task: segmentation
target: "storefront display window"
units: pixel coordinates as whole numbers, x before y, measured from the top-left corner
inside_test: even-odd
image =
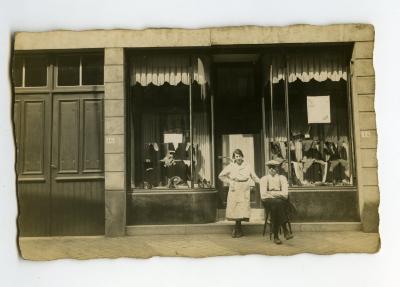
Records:
[[[354,181],[352,167],[352,150],[350,137],[351,120],[349,116],[349,104],[347,76],[347,61],[343,53],[334,52],[328,53],[315,52],[291,55],[279,56],[269,60],[268,83],[266,87],[268,98],[268,105],[266,110],[268,123],[269,157],[282,161],[282,166],[292,187],[332,186],[341,186],[352,185]]]
[[[242,148],[246,153],[246,159],[260,175],[264,172],[263,163],[271,158],[281,161],[283,171],[288,178],[291,187],[353,186],[354,180],[349,92],[348,73],[348,60],[345,48],[305,49],[297,51],[288,50],[274,54],[253,54],[250,63],[238,54],[234,54],[235,58],[243,62],[221,62],[224,57],[199,57],[179,55],[132,56],[130,67],[132,126],[131,151],[132,171],[132,187],[138,189],[177,189],[208,188],[215,186],[214,176],[228,162],[232,148]],[[211,85],[209,76],[212,65],[215,82]]]
[[[210,97],[207,80],[205,73],[206,61],[192,57],[168,57],[160,56],[146,57],[132,58],[132,105],[134,142],[132,143],[134,163],[134,187],[141,189],[175,189],[208,188],[212,187],[211,152],[211,120]]]

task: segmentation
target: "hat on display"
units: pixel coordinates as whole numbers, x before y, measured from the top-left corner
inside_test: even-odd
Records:
[[[303,134],[300,132],[292,132],[291,135],[292,133],[292,138],[295,139],[303,139],[305,137],[304,134]]]

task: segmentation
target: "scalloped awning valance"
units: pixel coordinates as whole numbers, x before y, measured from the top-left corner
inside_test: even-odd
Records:
[[[210,82],[209,75],[209,65],[210,61],[208,57],[196,57],[185,55],[153,55],[151,56],[137,56],[132,58],[131,65],[131,85],[136,85],[147,86],[151,84],[156,86],[160,86],[166,83],[174,86],[180,83],[188,85],[190,81],[203,85]],[[270,81],[269,70],[269,66],[272,65],[272,82],[277,83],[285,78],[285,67],[287,58],[288,74],[288,79],[289,83],[299,80],[303,82],[308,82],[313,79],[319,82],[327,80],[336,81],[347,80],[348,61],[343,53],[297,53],[296,54],[269,56],[264,58],[264,66],[267,71],[265,81],[266,84]]]
[[[148,86],[150,83],[156,86],[160,86],[166,83],[176,86],[180,83],[188,85],[191,79],[201,85],[209,83],[209,71],[208,66],[209,60],[205,57],[195,57],[176,55],[155,55],[153,56],[143,56],[133,57],[131,63],[131,85],[135,85]]]
[[[288,82],[290,83],[299,80],[303,82],[308,82],[313,79],[319,82],[327,80],[336,81],[347,80],[347,71],[348,63],[345,56],[342,54],[332,54],[310,53],[300,53],[296,54],[292,54],[287,56],[288,76]],[[285,69],[286,61],[284,56],[271,57],[271,56],[265,59],[265,65],[272,65],[272,82],[277,84],[280,80],[284,80],[285,74]],[[265,83],[270,82],[269,69],[267,69]]]

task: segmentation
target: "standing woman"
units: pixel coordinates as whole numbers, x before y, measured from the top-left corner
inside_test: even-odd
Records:
[[[250,166],[243,160],[244,156],[242,151],[239,149],[234,150],[232,157],[233,162],[226,166],[219,175],[219,179],[229,184],[229,190],[227,198],[226,217],[229,220],[237,222],[232,232],[232,237],[237,238],[243,236],[241,225],[241,221],[249,221],[250,215],[250,178],[255,182],[259,183],[259,179]]]

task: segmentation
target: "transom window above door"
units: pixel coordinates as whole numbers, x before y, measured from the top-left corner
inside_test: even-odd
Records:
[[[45,56],[37,55],[31,55],[29,56],[16,56],[14,60],[14,64],[12,73],[13,77],[14,87],[46,87],[48,83],[47,79],[48,69],[48,60]]]
[[[19,88],[27,88],[44,89],[56,87],[71,87],[96,86],[104,84],[104,53],[97,53],[83,54],[53,55],[33,54],[15,54],[12,69],[12,75],[14,87]]]
[[[68,55],[57,57],[57,86],[74,86],[97,85],[103,85],[104,81],[104,59],[103,55]]]

